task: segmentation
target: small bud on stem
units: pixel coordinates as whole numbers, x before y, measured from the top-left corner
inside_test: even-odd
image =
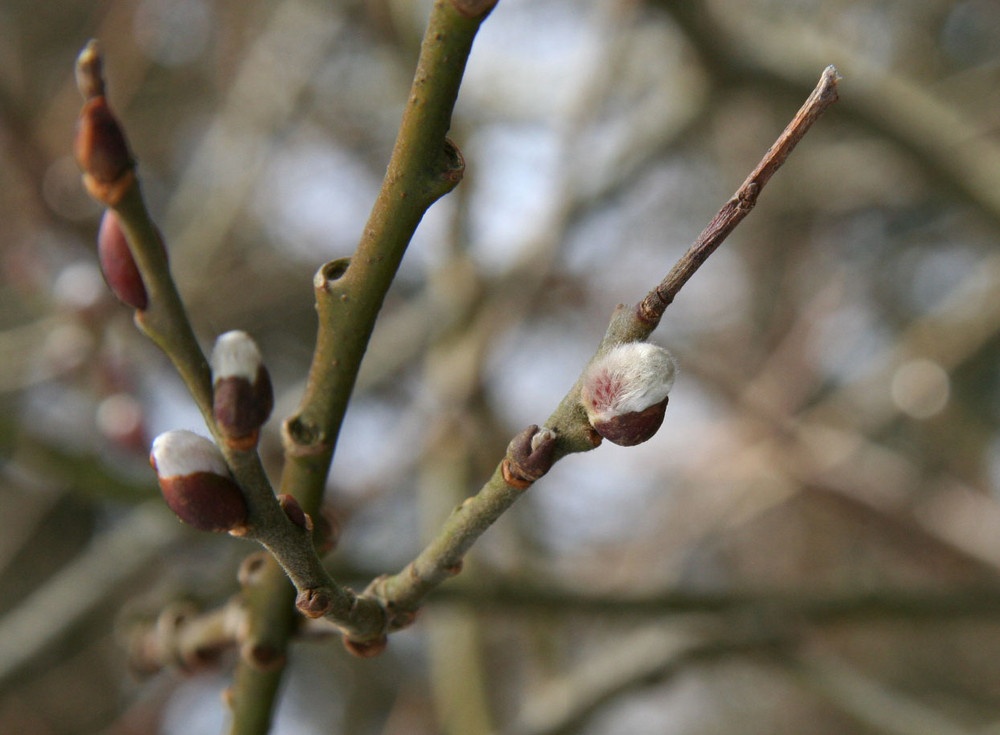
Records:
[[[504,482],[514,488],[525,489],[548,472],[554,461],[554,454],[556,442],[556,434],[552,430],[531,425],[514,437],[508,446],[507,454],[501,465]]]
[[[273,390],[268,371],[263,364],[259,348],[250,336],[238,329],[221,335],[217,339],[210,358],[213,378],[213,413],[219,428],[232,448],[247,451],[257,445],[259,429],[268,418],[273,407]]]
[[[291,521],[296,525],[310,533],[313,529],[313,522],[311,517],[302,508],[294,496],[287,494],[279,494],[277,498],[282,509]]]
[[[176,430],[159,435],[153,442],[150,461],[157,474],[162,493],[168,505],[181,520],[201,530],[220,532],[239,532],[245,529],[247,510],[246,502],[241,490],[231,476],[221,452],[210,440],[188,431]]]
[[[603,437],[616,444],[630,446],[645,442],[653,436],[661,425],[676,371],[675,363],[669,352],[661,347],[645,342],[633,342],[615,346],[594,360],[584,372],[581,391],[581,402],[594,429]]]
[[[141,311],[147,307],[148,303],[147,293],[140,273],[132,255],[130,248],[116,212],[110,209],[105,211],[98,234],[98,255],[102,273],[109,287],[118,299],[125,304]]]
[[[332,605],[332,601],[329,594],[329,591],[321,588],[303,590],[298,593],[295,604],[298,610],[307,617],[315,619],[322,617],[328,612]]]
[[[346,650],[355,656],[362,658],[371,658],[377,656],[383,652],[387,646],[388,640],[386,635],[375,639],[361,642],[352,640],[345,636],[342,640]]]
[[[84,176],[84,184],[91,196],[101,202],[110,206],[116,205],[135,180],[133,171],[134,161],[121,126],[108,105],[102,71],[102,61],[97,43],[92,39],[78,56],[76,67],[76,82],[85,102],[78,119],[73,151]]]

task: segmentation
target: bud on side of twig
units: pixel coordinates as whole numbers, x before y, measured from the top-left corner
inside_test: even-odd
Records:
[[[121,302],[138,310],[144,310],[148,304],[147,293],[139,270],[132,255],[131,251],[117,214],[114,210],[109,209],[104,212],[98,235],[98,256],[102,273],[110,289]]]
[[[115,205],[134,181],[134,161],[121,126],[111,111],[104,93],[101,58],[96,42],[90,41],[78,57],[76,68],[77,86],[86,100],[78,119],[74,143],[74,153],[79,166],[84,173],[84,182],[91,196],[107,205]]]
[[[556,441],[556,432],[546,428],[539,429],[538,425],[531,425],[515,436],[508,445],[507,453],[501,465],[504,482],[512,487],[524,489],[546,474],[553,464]]]
[[[302,508],[294,496],[287,494],[278,494],[277,498],[282,509],[290,520],[296,525],[308,532],[312,532],[314,526],[312,519]]]
[[[236,449],[247,450],[256,445],[260,428],[269,416],[273,407],[273,390],[268,371],[263,364],[259,348],[250,336],[238,329],[219,336],[212,351],[211,362],[213,381],[213,414],[220,430],[225,436],[229,445]]]
[[[240,657],[255,670],[263,672],[271,672],[281,670],[286,663],[287,657],[272,643],[265,641],[247,641],[240,646]]]
[[[301,590],[297,595],[295,604],[298,610],[304,615],[309,618],[314,619],[322,617],[329,611],[333,604],[328,590],[321,588]]]
[[[634,342],[615,346],[593,361],[584,372],[581,391],[581,402],[593,427],[601,436],[618,445],[631,446],[648,441],[661,426],[676,371],[676,365],[670,353],[661,347],[646,342]]]
[[[361,642],[352,640],[345,636],[342,640],[347,651],[353,655],[360,658],[371,658],[380,655],[387,648],[388,637],[384,635],[371,640]]]
[[[150,460],[157,474],[162,493],[168,505],[181,520],[201,530],[221,532],[239,532],[245,529],[247,506],[242,491],[232,478],[220,450],[209,440],[190,431],[176,430],[159,435],[153,442]]]
[[[74,144],[75,157],[81,169],[98,183],[104,185],[112,184],[132,168],[133,162],[124,133],[119,122],[110,109],[105,96],[94,96],[86,101],[79,116]]]

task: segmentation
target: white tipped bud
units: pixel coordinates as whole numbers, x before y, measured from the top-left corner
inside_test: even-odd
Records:
[[[213,378],[213,411],[217,424],[231,445],[238,449],[248,449],[256,445],[259,427],[267,420],[273,407],[273,391],[269,375],[263,363],[259,348],[252,338],[243,331],[235,330],[218,336],[210,360]]]
[[[676,365],[670,353],[662,347],[644,342],[633,342],[615,346],[593,361],[584,372],[581,393],[581,402],[593,427],[600,435],[617,444],[629,446],[644,442],[653,436],[661,424],[676,372]]]
[[[202,472],[224,475],[228,475],[229,471],[221,451],[211,440],[187,430],[172,430],[158,436],[152,441],[151,460],[159,478],[170,478],[184,476]]]
[[[168,505],[180,519],[201,530],[218,531],[231,531],[244,527],[247,513],[246,501],[239,487],[231,477],[223,455],[213,442],[190,431],[176,430],[159,435],[153,442],[150,461],[157,474],[162,493]]]
[[[261,353],[256,343],[246,332],[239,330],[234,330],[222,334],[217,338],[211,354],[210,363],[214,379],[233,377],[242,377],[251,382],[256,379],[257,373],[263,362]]]

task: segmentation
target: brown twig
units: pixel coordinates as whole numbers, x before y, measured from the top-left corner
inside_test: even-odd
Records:
[[[837,84],[841,77],[833,65],[829,65],[823,72],[817,86],[789,124],[729,201],[723,206],[681,259],[675,265],[661,283],[645,297],[636,308],[639,319],[648,324],[650,333],[657,326],[666,308],[673,300],[680,289],[754,207],[762,189],[790,155],[793,149],[823,112],[838,99]]]

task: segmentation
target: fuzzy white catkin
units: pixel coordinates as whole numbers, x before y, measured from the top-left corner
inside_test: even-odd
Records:
[[[159,478],[183,477],[199,472],[206,472],[226,476],[230,474],[221,451],[211,440],[187,430],[172,430],[159,435],[153,442],[151,454]]]
[[[615,416],[644,410],[664,400],[673,386],[676,373],[676,364],[670,353],[664,348],[645,342],[633,342],[615,346],[593,362],[585,372],[582,390],[582,401],[591,422],[607,421]]]
[[[210,358],[213,380],[232,377],[242,377],[252,383],[257,379],[258,371],[262,363],[262,355],[256,343],[247,333],[240,330],[233,330],[220,335],[216,340]]]

